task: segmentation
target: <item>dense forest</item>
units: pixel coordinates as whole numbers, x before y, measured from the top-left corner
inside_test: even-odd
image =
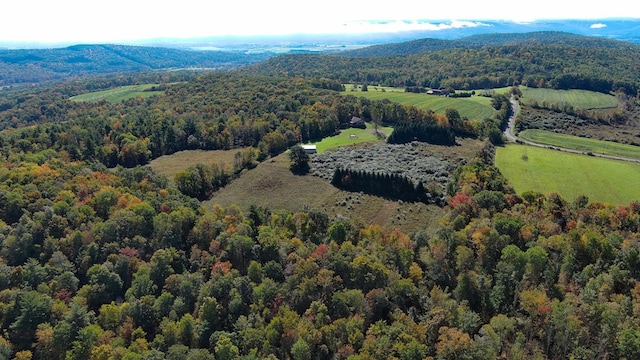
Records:
[[[508,96],[494,94],[490,104],[498,111],[495,118],[472,123],[450,108],[443,114],[386,101],[374,101],[340,93],[342,76],[364,83],[369,75],[401,84],[437,74],[441,83],[485,78],[524,80],[529,75],[554,83],[562,63],[591,81],[597,78],[625,92],[637,89],[638,66],[618,49],[528,44],[469,49],[449,49],[408,58],[366,58],[298,55],[278,57],[259,68],[261,73],[279,63],[276,75],[223,72],[200,75],[178,72],[91,79],[38,88],[3,91],[0,100],[0,310],[0,358],[31,359],[541,359],[640,359],[640,205],[636,202],[616,205],[593,202],[583,196],[569,202],[556,193],[515,192],[493,164],[495,147],[502,139],[500,131],[512,112]],[[300,142],[327,137],[346,127],[353,116],[366,118],[378,125],[394,125],[401,139],[415,123],[426,133],[435,128],[448,139],[464,136],[484,139],[484,147],[476,156],[460,161],[448,184],[438,226],[407,232],[365,223],[311,208],[295,212],[253,206],[203,207],[201,201],[232,178]],[[213,166],[194,166],[169,179],[145,166],[151,159],[187,149],[238,149],[237,161],[231,171]],[[423,202],[424,187],[398,175],[364,174],[352,190],[354,172],[341,168],[335,181],[349,190],[391,194],[394,200],[413,201],[403,194],[412,191]],[[96,89],[145,82],[162,84],[162,94],[120,101],[72,102],[68,97]],[[398,189],[381,189],[381,178]],[[609,66],[597,62],[609,52]],[[349,63],[352,71],[332,66]],[[284,75],[285,64],[293,65]]]
[[[168,184],[167,179],[143,167],[110,171],[99,165],[71,161],[51,149],[29,155],[16,154],[2,161],[0,301],[0,352],[4,357],[56,359],[121,358],[133,359],[332,358],[466,359],[525,358],[638,358],[639,348],[640,209],[635,202],[623,207],[589,202],[585,197],[569,203],[556,194],[526,193],[518,197],[490,163],[490,145],[475,160],[457,170],[450,191],[448,214],[435,234],[422,231],[408,234],[375,226],[361,226],[341,217],[331,218],[316,209],[292,214],[254,207],[245,212],[237,208],[206,210]]]

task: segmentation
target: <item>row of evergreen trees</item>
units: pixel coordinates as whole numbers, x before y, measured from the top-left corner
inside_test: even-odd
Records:
[[[351,191],[361,191],[365,193],[393,199],[408,201],[412,202],[417,201],[427,203],[433,198],[420,181],[416,186],[411,179],[405,176],[397,174],[380,173],[369,171],[336,168],[331,183],[335,186],[344,190]]]
[[[415,141],[428,142],[426,143],[441,145],[455,145],[455,135],[449,127],[440,126],[424,122],[398,122],[395,126],[393,131],[387,140],[388,143],[393,144],[400,144]]]

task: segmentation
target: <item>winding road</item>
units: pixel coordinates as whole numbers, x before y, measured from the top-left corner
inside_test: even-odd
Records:
[[[603,154],[591,153],[587,154],[586,152],[577,150],[542,144],[521,139],[514,135],[515,133],[515,118],[518,106],[518,102],[512,96],[510,100],[512,108],[512,114],[508,121],[507,127],[503,133],[506,139],[510,142],[545,148],[565,152],[611,159],[631,162],[640,163],[640,159],[629,158],[617,156]]]

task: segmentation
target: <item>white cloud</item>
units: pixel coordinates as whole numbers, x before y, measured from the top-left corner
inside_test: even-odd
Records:
[[[481,22],[451,20],[450,22],[430,22],[423,20],[395,20],[393,21],[357,21],[344,23],[341,29],[327,30],[331,32],[368,33],[399,32],[404,31],[426,30],[435,31],[458,28],[469,28],[481,26],[491,26]]]
[[[5,0],[0,3],[0,12],[3,16],[0,26],[0,41],[71,42],[101,42],[157,38],[180,38],[225,35],[256,35],[306,33],[310,34],[375,31],[438,30],[462,27],[484,26],[480,21],[491,20],[530,21],[536,19],[593,19],[595,30],[605,24],[594,24],[601,19],[620,17],[640,18],[640,7],[628,7],[628,0],[609,0],[606,6],[599,7],[581,6],[555,0],[539,0],[535,6],[523,11],[514,8],[512,0],[496,0],[490,4],[476,0],[461,0],[444,2],[417,0],[393,0],[393,6],[386,6],[367,0],[325,0],[321,2],[302,3],[297,0],[239,0],[223,1],[181,0],[177,2],[160,2],[156,0],[111,0],[107,2],[95,2],[83,0]],[[447,21],[454,18],[475,21]]]
[[[590,26],[591,29],[599,29],[607,27],[607,25],[603,23],[595,23]]]

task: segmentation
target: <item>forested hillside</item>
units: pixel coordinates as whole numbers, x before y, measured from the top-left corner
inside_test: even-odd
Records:
[[[438,51],[404,57],[282,56],[246,71],[259,73],[218,72],[197,76],[187,73],[164,73],[85,80],[44,88],[4,91],[0,104],[0,319],[0,358],[35,359],[636,359],[640,356],[640,203],[614,204],[590,202],[584,195],[569,202],[556,193],[515,192],[493,163],[496,143],[502,142],[501,130],[513,111],[507,94],[489,93],[496,117],[472,122],[449,108],[444,115],[384,100],[374,101],[341,93],[343,79],[365,83],[413,84],[481,88],[497,84],[532,81],[536,86],[581,87],[627,91],[626,103],[632,106],[638,86],[637,48],[627,49],[528,44]],[[484,146],[475,156],[456,159],[453,167],[440,167],[437,176],[451,180],[438,195],[440,222],[408,233],[359,221],[314,208],[292,211],[253,206],[204,206],[200,201],[210,196],[222,166],[198,164],[170,179],[145,166],[151,159],[189,149],[239,149],[231,170],[237,177],[298,143],[325,138],[348,126],[354,116],[368,119],[375,126],[394,126],[390,139],[408,149],[421,141],[456,150],[461,136],[484,140]],[[411,184],[410,176],[339,168],[334,183],[352,192],[364,187],[397,203],[422,199],[431,184]],[[144,82],[158,84],[156,96],[130,98],[117,103],[69,101],[70,97],[87,91]],[[405,161],[424,156],[416,153],[394,160]],[[366,197],[351,192],[353,202]],[[519,97],[517,87],[508,91]]]
[[[156,47],[149,47],[114,45],[77,45],[64,48],[42,49],[26,49],[8,50],[0,49],[0,87],[13,84],[34,83],[53,80],[60,80],[91,75],[143,72],[152,70],[193,68],[226,69],[260,61],[267,58],[270,54],[257,54],[249,55],[239,52],[209,51],[195,51]]]
[[[498,35],[477,41],[483,46],[474,46],[476,37],[467,38],[468,46],[458,45],[454,40],[452,47],[441,50],[423,52],[421,41],[380,46],[369,56],[311,55],[286,55],[273,58],[259,64],[247,67],[243,71],[253,73],[273,73],[291,76],[326,76],[340,81],[398,87],[416,86],[470,90],[509,86],[520,84],[532,87],[548,87],[558,89],[579,89],[592,90],[606,93],[623,89],[627,94],[635,95],[640,87],[640,70],[636,60],[640,55],[640,47],[634,44],[572,35],[567,42],[562,39],[566,36],[551,37],[549,41],[536,41],[536,36],[531,36],[522,44],[501,45],[516,41],[524,36],[512,35]],[[385,53],[396,54],[404,52],[414,55],[376,56]],[[424,40],[430,44],[436,40]]]
[[[489,46],[521,45],[557,45],[591,47],[620,48],[627,48],[629,44],[609,39],[583,36],[565,32],[555,31],[538,31],[536,32],[514,33],[493,33],[473,35],[458,39],[448,40],[427,38],[403,42],[370,46],[358,49],[340,52],[339,55],[354,56],[398,56],[422,54],[428,52],[455,48],[478,49]]]
[[[219,73],[212,73],[191,81],[168,85],[163,94],[146,98],[133,98],[113,105],[104,101],[86,103],[69,101],[66,95],[78,88],[72,84],[61,85],[45,91],[18,96],[5,102],[0,113],[0,127],[22,127],[19,131],[0,134],[3,147],[25,151],[37,151],[48,148],[66,152],[72,160],[99,161],[109,167],[120,165],[127,167],[146,164],[153,158],[187,149],[228,149],[249,146],[257,148],[260,159],[280,153],[296,143],[319,139],[333,134],[342,127],[346,127],[353,116],[360,116],[389,124],[410,120],[462,132],[475,131],[479,133],[497,130],[506,113],[502,112],[497,122],[478,123],[474,131],[470,124],[458,116],[449,123],[446,116],[385,101],[373,101],[352,96],[342,96],[336,91],[344,88],[339,82],[323,79],[314,80]],[[32,124],[43,124],[36,127],[24,127]]]
[[[5,358],[76,359],[119,357],[149,359],[172,358],[198,359],[265,358],[388,358],[421,359],[430,356],[440,359],[609,358],[637,359],[640,334],[639,241],[640,210],[635,202],[623,207],[592,203],[583,197],[570,204],[556,194],[514,194],[496,169],[485,161],[492,158],[490,146],[480,157],[457,170],[450,190],[449,213],[435,233],[420,231],[410,234],[374,226],[359,226],[342,217],[331,218],[319,210],[291,213],[256,208],[244,212],[236,207],[203,210],[194,199],[184,197],[163,178],[145,168],[107,170],[100,165],[74,161],[52,150],[23,154],[11,154],[2,160],[0,222],[0,320],[3,331],[0,341],[0,352]]]

